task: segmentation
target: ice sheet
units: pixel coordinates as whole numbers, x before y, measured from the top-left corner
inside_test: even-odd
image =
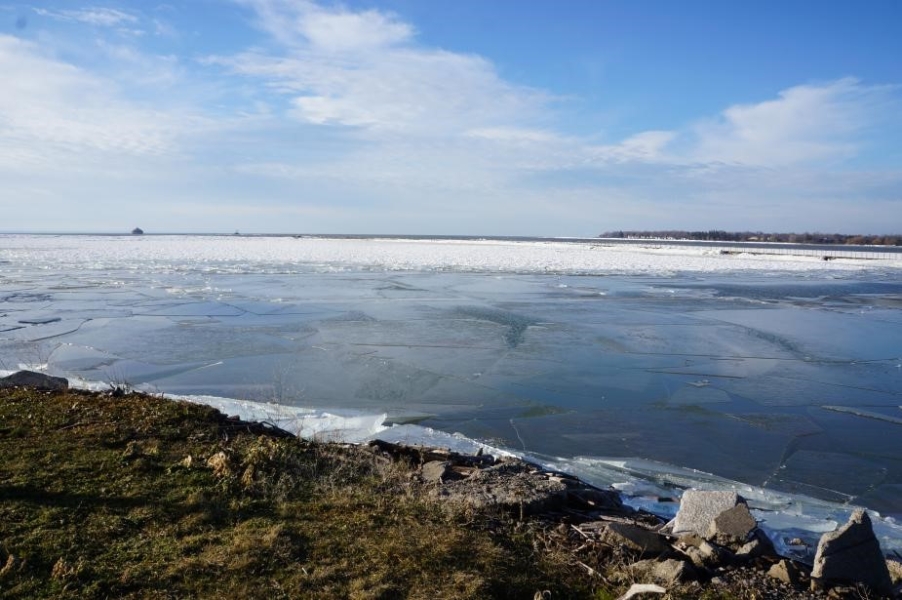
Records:
[[[902,518],[902,436],[898,435],[902,389],[902,294],[898,260],[821,260],[811,257],[721,255],[709,248],[647,249],[561,242],[361,240],[179,236],[0,236],[0,305],[0,370],[28,365],[99,384],[125,383],[168,394],[219,398],[228,413],[248,409],[314,435],[336,435],[345,420],[354,440],[371,430],[400,439],[491,448],[536,457],[605,485],[616,483],[634,495],[634,502],[669,510],[666,498],[689,486],[744,486],[771,510],[807,518],[841,520],[853,505],[863,505],[889,518]]]
[[[30,236],[4,235],[1,258],[14,274],[22,263],[35,263],[127,275],[151,272],[174,274],[197,271],[203,274],[321,272],[365,270],[386,271],[471,271],[517,273],[657,273],[736,271],[807,271],[821,273],[841,273],[875,268],[874,261],[847,259],[824,261],[818,256],[723,254],[708,246],[687,246],[673,247],[604,245],[601,241],[578,244],[552,241],[347,239],[275,237],[169,236]],[[892,258],[879,261],[879,268],[902,269],[902,259]]]

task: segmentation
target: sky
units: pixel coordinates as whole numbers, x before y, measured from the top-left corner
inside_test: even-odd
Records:
[[[603,0],[403,0],[327,2],[288,0],[57,1],[20,3],[0,3],[0,232],[127,232],[137,225],[149,232],[336,233],[592,236],[608,231],[665,229],[885,234],[902,232],[902,4],[896,0],[843,1]]]

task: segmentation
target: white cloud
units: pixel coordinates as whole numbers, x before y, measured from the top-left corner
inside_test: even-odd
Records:
[[[778,98],[753,104],[731,106],[715,118],[700,122],[689,132],[696,137],[690,158],[698,161],[767,166],[791,165],[853,157],[858,151],[862,133],[882,117],[890,88],[883,86],[866,86],[851,77],[818,85],[800,85],[780,92]]]
[[[513,125],[524,119],[540,115],[551,98],[546,94],[507,82],[499,77],[491,63],[480,57],[427,48],[415,44],[413,28],[392,15],[374,10],[355,13],[342,9],[326,9],[311,3],[279,0],[249,0],[244,2],[255,10],[262,28],[281,44],[280,50],[273,54],[249,52],[230,57],[215,57],[209,60],[232,69],[238,73],[260,77],[278,89],[291,95],[292,115],[300,121],[376,130],[439,135],[458,134],[474,128]]]
[[[67,10],[54,10],[38,8],[34,9],[37,14],[59,20],[77,22],[103,27],[119,27],[138,23],[138,17],[128,12],[111,8],[94,7],[90,8]]]
[[[500,142],[515,143],[544,143],[557,142],[561,140],[560,136],[553,132],[545,130],[532,129],[512,127],[485,127],[467,131],[466,135],[473,138],[483,139]]]
[[[116,156],[125,155],[146,156],[161,155],[172,151],[178,127],[171,117],[154,110],[135,106],[121,99],[114,84],[76,67],[45,55],[36,44],[0,34],[0,72],[4,72],[4,84],[0,90],[0,166],[45,163],[61,167],[61,156],[66,155],[80,161],[87,158],[83,153],[105,153]]]
[[[373,10],[357,13],[353,13],[342,9],[330,11],[314,6],[298,14],[298,29],[310,42],[313,47],[328,52],[363,52],[395,46],[411,40],[413,33],[412,26],[399,21],[395,17]]]
[[[635,162],[640,163],[653,162],[662,163],[673,159],[666,154],[667,146],[677,137],[677,133],[670,131],[647,131],[630,136],[617,144],[589,146],[584,151],[586,164],[593,164],[602,166],[610,164],[618,165],[624,163]]]
[[[353,12],[340,7],[328,9],[306,0],[235,0],[253,9],[262,28],[287,47],[311,47],[321,52],[336,53],[346,52],[357,53],[393,46],[410,41],[414,33],[412,26],[400,20],[393,14],[376,10]]]
[[[504,81],[490,62],[482,57],[433,49],[417,44],[413,28],[394,15],[373,10],[361,12],[324,8],[311,2],[284,0],[241,0],[255,10],[260,26],[281,44],[272,54],[259,51],[209,59],[240,74],[259,78],[289,98],[290,114],[299,121],[319,125],[338,125],[376,134],[387,143],[395,143],[398,135],[431,137],[459,144],[472,143],[474,149],[496,157],[503,149],[516,151],[506,159],[512,167],[530,169],[608,168],[631,163],[655,163],[702,168],[706,165],[784,166],[853,157],[859,150],[862,132],[873,120],[876,106],[887,97],[888,88],[863,85],[851,78],[820,84],[802,85],[784,90],[775,98],[756,103],[730,106],[718,115],[670,130],[640,131],[624,139],[601,144],[574,136],[562,136],[546,125],[563,115],[553,113],[551,94]]]

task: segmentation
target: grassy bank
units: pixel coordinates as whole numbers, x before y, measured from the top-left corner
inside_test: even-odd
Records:
[[[368,450],[304,442],[255,425],[230,420],[208,407],[138,395],[122,397],[78,392],[55,393],[16,390],[0,392],[0,596],[12,598],[61,597],[123,597],[532,598],[536,591],[549,590],[553,597],[592,597],[592,582],[554,554],[536,551],[524,525],[494,517],[450,513],[420,493],[407,465],[382,461]]]
[[[74,391],[49,393],[25,389],[0,390],[0,598],[546,598],[616,598],[633,583],[624,552],[587,543],[562,519],[533,518],[451,507],[435,498],[431,484],[418,476],[417,465],[387,458],[375,449],[304,441],[264,425],[231,420],[209,407],[136,394],[121,396]],[[673,587],[663,598],[760,598],[795,597],[789,591],[739,571],[716,586],[693,583]]]

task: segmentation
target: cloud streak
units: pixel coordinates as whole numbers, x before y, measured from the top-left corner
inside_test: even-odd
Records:
[[[114,27],[138,23],[138,18],[133,14],[117,9],[97,7],[83,9],[67,10],[54,10],[38,8],[33,9],[37,14],[59,20],[84,23],[102,27]]]

